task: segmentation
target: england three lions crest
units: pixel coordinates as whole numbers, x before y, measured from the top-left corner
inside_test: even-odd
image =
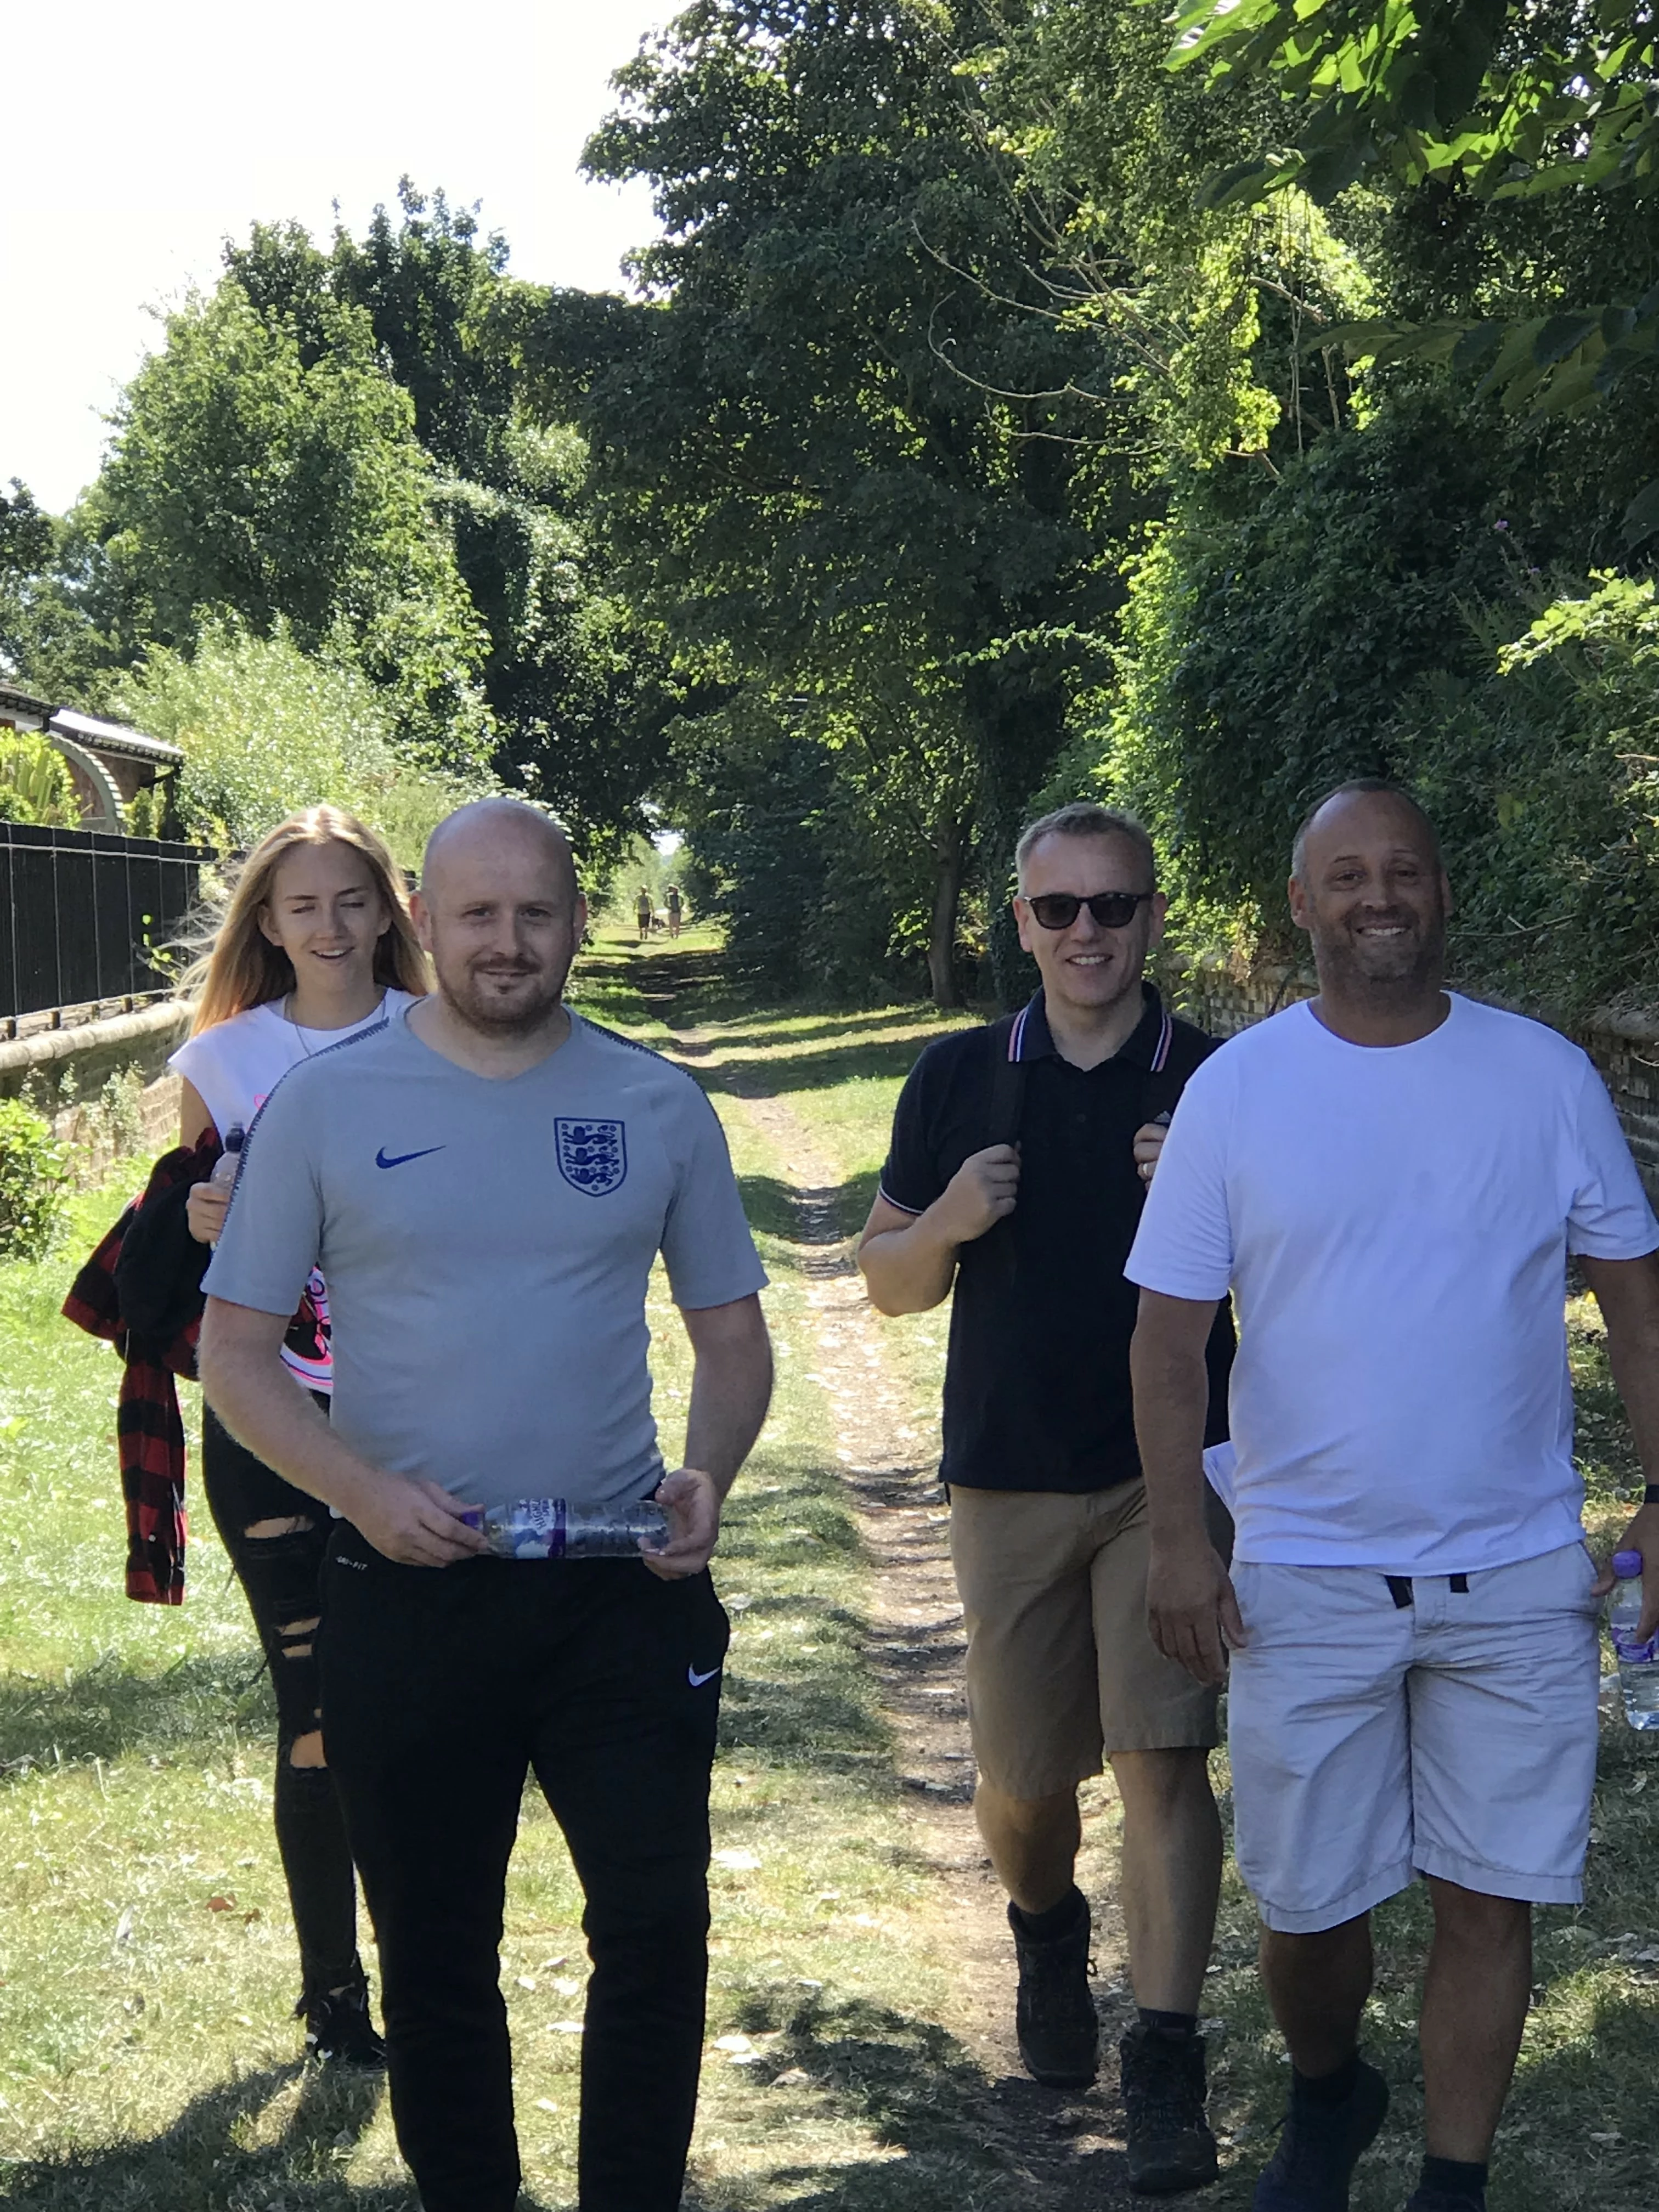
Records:
[[[625,1126],[621,1121],[556,1118],[555,1123],[556,1154],[560,1172],[572,1187],[589,1195],[605,1195],[618,1188],[625,1179],[627,1170]]]

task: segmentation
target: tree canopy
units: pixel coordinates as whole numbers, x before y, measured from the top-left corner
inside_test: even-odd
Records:
[[[0,508],[0,653],[17,670],[218,733],[187,786],[228,824],[276,801],[255,726],[295,727],[308,695],[368,735],[305,770],[391,793],[413,820],[447,777],[492,777],[565,813],[591,867],[667,822],[741,963],[793,988],[897,984],[1018,998],[1030,979],[1006,923],[1009,856],[1022,817],[1084,793],[1138,805],[1156,829],[1184,949],[1286,950],[1279,884],[1290,824],[1322,785],[1359,769],[1407,777],[1436,808],[1462,883],[1462,972],[1559,1009],[1659,988],[1642,913],[1656,889],[1650,774],[1659,744],[1652,605],[1659,482],[1659,271],[1650,14],[1558,0],[1206,0],[1182,14],[1073,0],[693,0],[622,70],[585,155],[596,179],[649,183],[656,213],[622,291],[587,294],[526,283],[473,211],[407,183],[360,238],[267,223],[227,248],[222,282],[173,317],[117,410],[106,470],[74,515],[44,519],[19,486]]]

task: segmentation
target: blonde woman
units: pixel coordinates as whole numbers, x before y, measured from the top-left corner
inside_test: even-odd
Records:
[[[248,855],[213,944],[196,969],[192,1033],[169,1061],[182,1079],[181,1144],[193,1146],[210,1127],[224,1140],[249,1127],[265,1097],[292,1066],[382,1024],[427,989],[425,967],[390,856],[377,837],[346,811],[320,805],[283,822]],[[280,1717],[274,1820],[300,1948],[304,1980],[295,2015],[305,2018],[307,2051],[317,2058],[378,2068],[385,2052],[369,2017],[367,1982],[357,1952],[356,1875],[323,1745],[314,1651],[328,1518],[319,1507],[245,1449],[204,1406],[201,1474],[209,1508],[242,1584],[270,1670]],[[313,1271],[282,1355],[297,1382],[325,1404],[332,1385],[326,1286]],[[188,1196],[188,1227],[198,1243],[216,1242],[228,1198],[226,1189],[202,1182]]]

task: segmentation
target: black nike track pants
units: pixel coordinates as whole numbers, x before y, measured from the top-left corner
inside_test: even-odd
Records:
[[[392,2104],[398,2139],[428,2212],[512,2212],[520,2182],[506,2010],[497,1982],[506,1876],[527,1772],[532,1769],[567,1840],[585,1895],[584,1929],[592,1962],[583,2046],[579,2200],[581,2212],[676,2212],[697,2096],[707,1976],[708,1797],[728,1623],[707,1575],[671,1584],[633,1561],[516,1562],[483,1558],[433,1570],[393,1565],[341,1522],[325,1569],[322,1704],[330,1759],[379,1943]]]

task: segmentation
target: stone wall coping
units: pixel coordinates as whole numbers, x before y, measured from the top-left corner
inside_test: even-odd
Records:
[[[170,1000],[127,1013],[55,1030],[41,1030],[29,1036],[0,1042],[0,1078],[47,1066],[100,1048],[137,1047],[171,1034],[182,1034],[190,1018],[190,1007],[182,1000]]]

